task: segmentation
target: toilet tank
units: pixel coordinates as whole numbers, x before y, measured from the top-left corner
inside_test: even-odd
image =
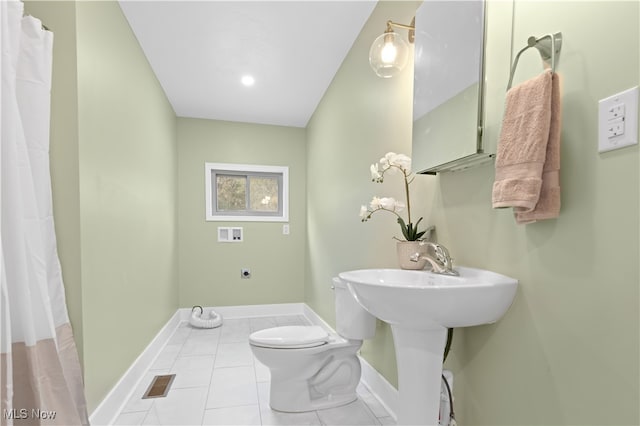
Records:
[[[333,283],[335,303],[336,327],[338,334],[345,338],[359,340],[368,339],[374,337],[376,325],[376,318],[368,312],[358,303],[349,290],[346,283],[341,280],[337,277],[333,277]]]

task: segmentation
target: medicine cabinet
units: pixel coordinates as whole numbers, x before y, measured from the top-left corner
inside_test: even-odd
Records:
[[[434,174],[439,172],[459,170],[491,160],[494,154],[485,152],[483,145],[483,94],[486,5],[482,0],[459,1],[441,0],[425,0],[418,9],[415,16],[414,85],[413,143],[413,168],[417,173]]]

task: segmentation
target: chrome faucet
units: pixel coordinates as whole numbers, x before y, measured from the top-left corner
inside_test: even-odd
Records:
[[[428,253],[423,255],[415,253],[409,257],[412,262],[417,262],[421,260],[425,260],[431,264],[433,273],[456,276],[460,274],[453,269],[452,260],[447,249],[441,245],[433,242],[425,241],[421,241],[419,245],[425,245],[433,250],[434,256]]]

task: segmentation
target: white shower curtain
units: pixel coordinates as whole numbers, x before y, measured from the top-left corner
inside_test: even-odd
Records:
[[[53,34],[43,29],[40,21],[32,17],[23,17],[23,3],[15,0],[0,0],[1,85],[0,90],[0,322],[0,381],[1,423],[9,425],[33,424],[60,425],[88,424],[81,370],[67,311],[61,269],[57,253],[53,219],[49,162],[49,127]]]

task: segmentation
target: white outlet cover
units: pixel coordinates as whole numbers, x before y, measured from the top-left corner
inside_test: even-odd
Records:
[[[218,227],[218,242],[243,242],[243,227]]]
[[[632,88],[599,101],[598,128],[598,152],[604,152],[609,151],[637,144],[638,142],[638,86]],[[609,127],[612,123],[609,119],[609,109],[624,103],[624,133],[617,136],[609,137]]]
[[[218,227],[218,242],[228,242],[230,238],[229,239],[229,235],[230,229],[228,228],[222,227]]]

